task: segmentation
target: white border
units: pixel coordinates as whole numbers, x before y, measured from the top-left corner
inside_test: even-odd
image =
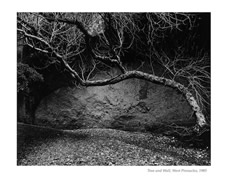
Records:
[[[110,1],[104,0],[82,1],[76,0],[53,1],[41,0],[37,1],[22,0],[18,1],[13,1],[1,2],[1,26],[0,33],[1,37],[0,80],[1,91],[0,98],[1,109],[0,110],[1,115],[0,130],[1,141],[0,162],[1,174],[0,183],[34,183],[87,183],[153,183],[182,183],[187,184],[204,182],[214,183],[220,181],[225,181],[225,157],[226,125],[227,121],[224,116],[226,113],[226,82],[225,82],[227,70],[226,49],[226,6],[223,1],[206,1],[192,0],[188,1],[178,0],[168,0],[164,1],[160,0],[152,1],[146,0],[132,1],[114,0]],[[16,166],[16,12],[21,12],[24,11],[58,11],[79,12],[106,11],[153,12],[168,11],[211,12],[212,20],[212,42],[211,40],[212,52],[212,101],[211,105],[212,111],[212,167],[201,167],[209,169],[207,173],[164,173],[156,174],[147,172],[148,168],[153,169],[158,167],[125,167],[121,166],[111,167],[63,167],[59,166],[51,167],[30,167]],[[190,168],[202,168],[197,166]],[[181,169],[183,167],[173,167]],[[169,167],[161,167],[162,169]]]

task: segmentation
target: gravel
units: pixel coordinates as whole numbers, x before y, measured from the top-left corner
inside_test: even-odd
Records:
[[[33,126],[18,124],[17,155],[17,165],[67,165],[90,166],[105,165],[112,166],[116,165],[127,166],[164,166],[181,165],[185,166],[190,165],[210,165],[210,153],[208,149],[204,149],[185,147],[177,140],[175,138],[147,133],[135,132],[130,132],[112,129],[82,129],[66,131],[44,128]]]

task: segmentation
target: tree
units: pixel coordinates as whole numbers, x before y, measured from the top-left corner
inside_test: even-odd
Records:
[[[204,115],[205,107],[209,106],[210,91],[209,87],[210,83],[209,54],[202,50],[195,49],[191,55],[187,45],[190,40],[193,40],[193,35],[188,32],[188,40],[177,44],[174,46],[166,44],[166,46],[164,41],[172,35],[176,36],[179,30],[191,30],[196,27],[197,19],[197,14],[179,13],[18,13],[17,19],[18,29],[18,37],[23,39],[24,43],[35,51],[41,53],[50,59],[46,62],[42,63],[41,69],[52,65],[59,65],[61,69],[67,71],[75,85],[90,86],[99,86],[117,83],[126,79],[133,78],[138,78],[168,86],[174,88],[183,94],[194,112],[197,120],[197,124],[194,128],[198,131],[205,126],[209,125]],[[120,73],[105,79],[95,81],[94,77],[99,68],[106,70],[113,67],[118,68]],[[143,66],[147,66],[149,70],[145,72],[139,69]],[[139,66],[132,68],[130,63],[140,63]],[[157,63],[162,69],[157,73]]]

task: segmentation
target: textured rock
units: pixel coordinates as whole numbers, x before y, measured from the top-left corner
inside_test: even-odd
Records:
[[[68,87],[59,89],[43,99],[37,109],[35,115],[35,123],[47,126],[69,129],[102,127],[115,128],[126,130],[135,130],[137,129],[143,131],[148,126],[159,123],[170,123],[187,124],[196,123],[190,107],[187,103],[183,96],[174,89],[160,85],[137,79],[128,79],[117,84],[97,87],[70,88]]]

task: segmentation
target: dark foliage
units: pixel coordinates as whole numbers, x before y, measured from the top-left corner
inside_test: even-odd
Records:
[[[43,76],[39,73],[33,68],[28,65],[29,64],[18,63],[17,66],[17,92],[28,93],[29,93],[29,88],[33,85],[34,85],[38,82],[42,82],[43,80]]]

